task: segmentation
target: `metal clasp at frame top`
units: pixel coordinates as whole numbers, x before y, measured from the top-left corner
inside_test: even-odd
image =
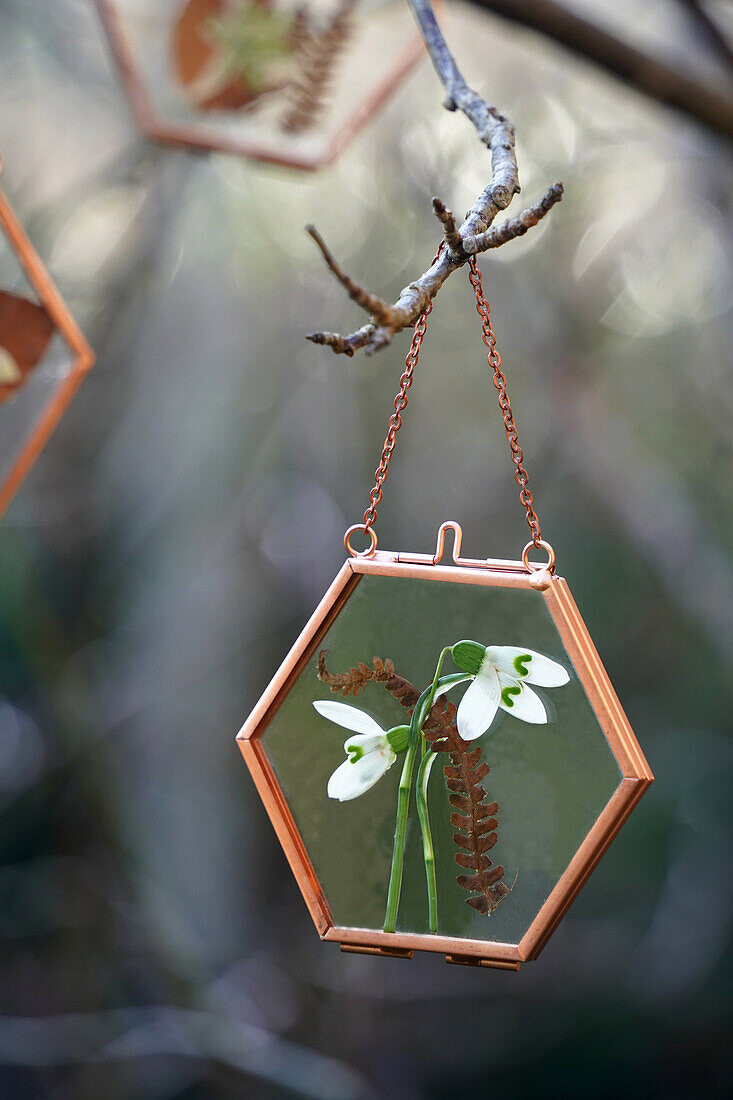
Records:
[[[462,557],[460,553],[463,534],[460,524],[454,520],[442,523],[438,531],[435,551],[434,555],[422,554],[396,553],[395,558],[398,562],[414,564],[437,565],[442,561],[445,551],[446,531],[452,530],[454,536],[452,554],[453,563],[459,567],[498,569],[529,572],[532,587],[542,590],[548,587],[555,569],[555,552],[551,545],[540,539],[539,546],[547,552],[547,562],[538,563],[529,561],[529,554],[536,543],[530,541],[525,547],[519,561],[509,561],[505,559],[474,559]],[[345,547],[351,556],[368,559],[373,557],[377,550],[377,537],[373,527],[362,524],[355,524],[346,531],[344,538]],[[359,531],[369,536],[370,544],[364,551],[356,551],[351,544],[352,535]]]

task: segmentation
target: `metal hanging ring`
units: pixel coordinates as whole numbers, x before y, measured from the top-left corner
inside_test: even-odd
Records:
[[[368,558],[374,555],[378,542],[376,533],[372,526],[369,526],[365,523],[358,523],[349,527],[345,533],[344,538],[344,544],[347,551],[351,556],[361,558]],[[357,532],[361,532],[369,536],[370,544],[365,550],[359,551],[355,550],[351,544],[351,536]]]
[[[522,563],[525,569],[530,572],[547,571],[551,573],[554,571],[556,558],[554,549],[549,543],[541,539],[536,542],[534,540],[529,542],[523,549],[521,557]],[[548,556],[548,561],[543,563],[529,562],[529,554],[534,547],[545,549]]]

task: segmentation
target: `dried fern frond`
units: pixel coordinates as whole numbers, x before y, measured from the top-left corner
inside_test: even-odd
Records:
[[[342,0],[329,26],[321,32],[309,30],[302,17],[297,29],[297,56],[301,71],[288,88],[288,106],[281,123],[284,132],[295,134],[302,132],[312,126],[326,105],[332,88],[334,72],[338,61],[353,33],[352,18],[356,0]]]
[[[451,813],[451,822],[458,831],[453,836],[454,843],[461,849],[454,857],[457,865],[473,873],[457,875],[457,884],[474,895],[466,899],[467,904],[482,913],[491,913],[509,893],[509,888],[501,881],[505,871],[503,866],[493,864],[488,854],[497,842],[497,818],[498,806],[496,802],[486,803],[487,792],[481,784],[490,772],[490,766],[481,761],[481,750],[460,738],[455,721],[456,707],[443,697],[434,704],[423,730],[425,738],[435,752],[446,752],[450,754],[450,762],[443,767],[450,805],[458,812]]]
[[[324,649],[318,655],[318,679],[329,686],[332,692],[340,693],[344,696],[356,696],[371,682],[381,683],[410,713],[417,701],[419,694],[411,683],[402,677],[397,675],[392,660],[374,656],[371,668],[362,661],[345,673],[332,673],[328,671],[325,658],[328,651]]]

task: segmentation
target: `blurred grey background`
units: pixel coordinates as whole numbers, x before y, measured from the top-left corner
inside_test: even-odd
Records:
[[[480,261],[540,518],[657,778],[540,959],[515,975],[453,967],[430,955],[405,962],[344,955],[319,942],[233,738],[343,560],[342,531],[362,515],[407,347],[406,336],[375,358],[339,359],[302,338],[315,327],[348,331],[362,322],[301,229],[314,221],[351,274],[388,298],[426,266],[438,240],[431,195],[462,211],[488,180],[487,159],[467,122],[442,110],[439,84],[425,61],[331,170],[307,176],[236,159],[154,147],[137,133],[90,0],[0,0],[0,145],[7,164],[2,184],[94,346],[99,361],[0,529],[0,1094],[10,1098],[188,1100],[226,1097],[439,1100],[468,1096],[719,1097],[729,1089],[731,677],[731,311],[730,156],[722,139],[690,118],[662,107],[539,35],[453,2],[446,30],[467,78],[514,118],[525,200],[561,177],[567,196],[541,227]],[[442,290],[433,312],[378,523],[381,545],[426,552],[442,519],[462,522],[467,555],[516,556],[527,538],[468,281],[458,274]],[[723,90],[731,75],[684,3],[588,0],[576,10]],[[730,29],[730,5],[708,7]]]

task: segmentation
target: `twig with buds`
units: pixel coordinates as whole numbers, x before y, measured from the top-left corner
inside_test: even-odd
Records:
[[[460,226],[440,199],[433,198],[433,209],[443,229],[444,246],[427,271],[405,287],[391,305],[362,287],[338,265],[318,232],[311,226],[307,227],[330,269],[352,299],[370,315],[369,321],[356,331],[346,336],[330,332],[313,332],[306,337],[314,343],[330,347],[334,352],[351,356],[362,347],[369,356],[387,345],[395,334],[412,326],[452,273],[467,263],[471,256],[500,246],[522,235],[539,222],[562,197],[564,188],[560,182],[552,184],[541,199],[518,215],[496,226],[492,224],[499,211],[506,209],[520,190],[516,157],[514,127],[508,118],[469,87],[460,72],[437,23],[430,0],[409,0],[428,52],[445,90],[444,106],[451,111],[460,110],[473,124],[481,141],[491,153],[492,176]]]

